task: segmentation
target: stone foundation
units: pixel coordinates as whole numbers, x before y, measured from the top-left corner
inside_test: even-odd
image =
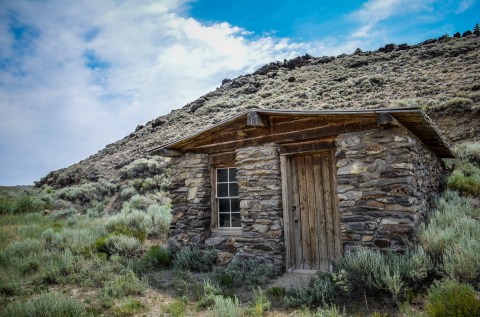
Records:
[[[429,208],[432,195],[437,192],[440,184],[442,167],[440,160],[422,144],[420,140],[403,128],[397,127],[390,129],[378,129],[339,135],[336,140],[337,174],[337,190],[339,201],[340,220],[344,250],[348,250],[355,246],[366,246],[381,249],[387,248],[395,250],[404,250],[408,241],[414,237],[417,226]]]

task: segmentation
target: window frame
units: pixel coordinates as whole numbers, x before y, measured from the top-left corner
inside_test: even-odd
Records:
[[[220,223],[219,199],[237,199],[240,203],[239,196],[230,196],[218,197],[217,189],[218,190],[217,184],[218,182],[218,170],[223,169],[227,169],[227,175],[231,174],[229,169],[234,168],[238,171],[237,167],[232,164],[220,164],[211,167],[211,175],[212,193],[211,197],[212,215],[211,227],[212,233],[217,233],[226,234],[237,235],[241,234],[242,230],[242,226],[238,227],[220,227],[219,223]],[[220,182],[229,184],[234,183],[238,183],[237,179],[235,179],[235,182],[231,182],[229,178],[227,178],[227,182]],[[232,213],[230,208],[230,218]]]

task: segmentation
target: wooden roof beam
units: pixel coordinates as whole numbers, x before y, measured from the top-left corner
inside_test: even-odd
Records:
[[[247,116],[247,126],[252,127],[263,127],[261,128],[269,127],[269,123],[267,119],[263,117],[256,111],[248,111]]]
[[[379,113],[377,116],[377,122],[378,126],[382,127],[382,128],[386,129],[402,125],[390,114],[388,113]]]

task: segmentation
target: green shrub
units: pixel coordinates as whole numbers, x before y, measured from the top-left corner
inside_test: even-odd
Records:
[[[326,307],[322,308],[317,308],[317,310],[313,312],[306,310],[304,310],[294,315],[296,317],[340,317],[347,316],[339,310],[339,308],[334,305]]]
[[[162,246],[152,246],[146,253],[143,258],[144,265],[148,268],[167,268],[171,266],[172,262],[172,256],[170,251],[166,247]]]
[[[184,316],[186,311],[186,307],[185,303],[179,300],[177,300],[173,302],[162,306],[163,310],[168,314],[171,316],[176,317],[180,317]]]
[[[146,288],[146,284],[138,279],[136,275],[129,269],[124,275],[115,277],[114,279],[106,282],[102,289],[102,296],[108,298],[121,298],[126,296],[141,295],[143,294]]]
[[[455,243],[447,247],[443,255],[442,268],[445,273],[450,277],[465,282],[475,282],[480,276],[480,239],[471,238],[467,235],[462,237]]]
[[[403,294],[405,286],[409,284],[414,285],[427,277],[433,269],[433,264],[429,256],[424,252],[423,248],[418,247],[417,249],[407,251],[404,255],[391,252],[382,253],[366,248],[359,248],[353,252],[347,252],[338,264],[341,269],[345,271],[347,280],[357,289],[377,292],[384,290],[389,291],[395,300],[398,300]]]
[[[165,236],[168,232],[172,218],[171,210],[168,206],[155,204],[151,204],[147,209],[147,213],[152,219],[152,227],[149,231],[149,237],[161,237]]]
[[[466,317],[475,317],[480,315],[480,301],[476,298],[474,290],[472,286],[468,284],[463,284],[451,279],[447,279],[436,283],[429,288],[427,298],[427,302],[425,309],[429,316],[434,317],[445,317],[449,316]]]
[[[321,305],[324,306],[331,303],[335,300],[336,292],[335,286],[330,273],[323,273],[313,276],[308,285],[287,291],[287,294],[284,298],[285,304],[290,307],[313,307]]]
[[[23,194],[16,202],[15,207],[15,212],[18,213],[28,213],[41,211],[43,207],[30,195],[26,194]]]
[[[101,237],[97,239],[95,243],[97,251],[105,253],[110,256],[113,255],[117,255],[128,258],[129,257],[137,257],[141,256],[143,249],[141,242],[136,238],[120,234],[120,235],[112,234],[105,237]]]
[[[175,269],[194,271],[200,272],[203,271],[208,271],[212,270],[217,260],[217,253],[219,252],[214,249],[200,250],[198,246],[188,246],[183,248],[174,255],[173,265]]]
[[[118,306],[115,306],[113,309],[115,316],[132,316],[140,313],[146,309],[146,307],[142,302],[137,299],[128,299],[127,301]]]
[[[462,144],[458,145],[454,148],[454,152],[457,157],[461,160],[470,162],[471,163],[476,164],[478,167],[480,164],[480,143],[473,143],[467,142]]]
[[[14,213],[15,209],[15,201],[13,198],[7,197],[0,197],[0,215],[5,214],[10,214]]]
[[[480,197],[480,168],[475,166],[471,163],[467,162],[463,162],[460,166],[457,167],[449,178],[447,184],[449,189],[457,191],[463,195],[467,195],[475,197]]]
[[[120,195],[123,200],[128,200],[132,197],[138,194],[136,190],[133,186],[128,186],[121,191]]]
[[[206,307],[210,307],[214,305],[215,303],[215,297],[219,295],[222,295],[222,291],[220,287],[217,285],[213,283],[208,279],[204,281],[203,286],[203,294],[202,298],[198,301],[198,306],[203,308]]]
[[[138,194],[132,196],[128,201],[123,204],[121,212],[124,214],[128,214],[134,211],[141,210],[146,210],[147,206],[148,206],[149,202],[146,197],[143,197]]]
[[[40,254],[43,250],[43,246],[41,242],[35,239],[27,239],[20,241],[15,241],[11,243],[4,249],[0,251],[0,265],[4,266],[10,263],[15,260],[21,260],[36,254]]]
[[[41,317],[41,316],[56,317],[70,317],[87,316],[87,312],[83,304],[80,303],[73,299],[68,298],[63,295],[56,293],[44,293],[38,297],[25,302],[14,302],[8,305],[7,306],[4,311],[3,316],[28,317],[36,316]]]
[[[271,303],[261,288],[257,288],[259,289],[254,290],[253,305],[253,307],[249,307],[246,312],[249,316],[259,317],[263,316],[269,311],[271,307]]]
[[[144,158],[140,158],[127,165],[120,169],[120,174],[121,178],[125,179],[140,178],[144,178],[158,174],[162,173],[165,168],[165,164],[161,158],[149,159]]]
[[[95,242],[99,234],[97,230],[86,228],[65,228],[58,232],[51,228],[50,228],[41,233],[44,244],[44,247],[49,250],[56,251],[60,251],[71,250],[73,254],[80,254],[93,253]]]
[[[121,233],[127,235],[135,236],[140,239],[143,235],[145,238],[152,229],[153,225],[153,220],[149,215],[142,211],[138,210],[135,210],[130,213],[121,213],[117,215],[113,216],[106,220],[104,226],[107,232],[114,233]]]
[[[227,298],[220,295],[216,295],[214,301],[214,316],[217,317],[240,317],[241,313],[240,307],[240,303],[237,297],[231,298]]]
[[[271,265],[266,263],[262,263],[254,259],[241,259],[236,257],[225,267],[215,267],[215,273],[217,278],[221,284],[230,287],[236,287],[246,285],[262,285],[268,282],[272,278],[280,274],[279,270]]]

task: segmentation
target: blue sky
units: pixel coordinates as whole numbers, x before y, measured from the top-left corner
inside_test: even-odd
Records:
[[[137,0],[68,1],[60,0],[0,0],[0,185],[31,184],[50,171],[71,165],[95,153],[106,145],[122,138],[134,130],[136,126],[180,107],[220,85],[223,78],[231,78],[250,72],[267,63],[308,53],[315,56],[351,53],[358,47],[364,50],[372,50],[389,43],[417,43],[427,39],[470,29],[479,21],[480,0],[437,1],[433,0],[296,1],[286,0],[229,1],[211,0]]]

